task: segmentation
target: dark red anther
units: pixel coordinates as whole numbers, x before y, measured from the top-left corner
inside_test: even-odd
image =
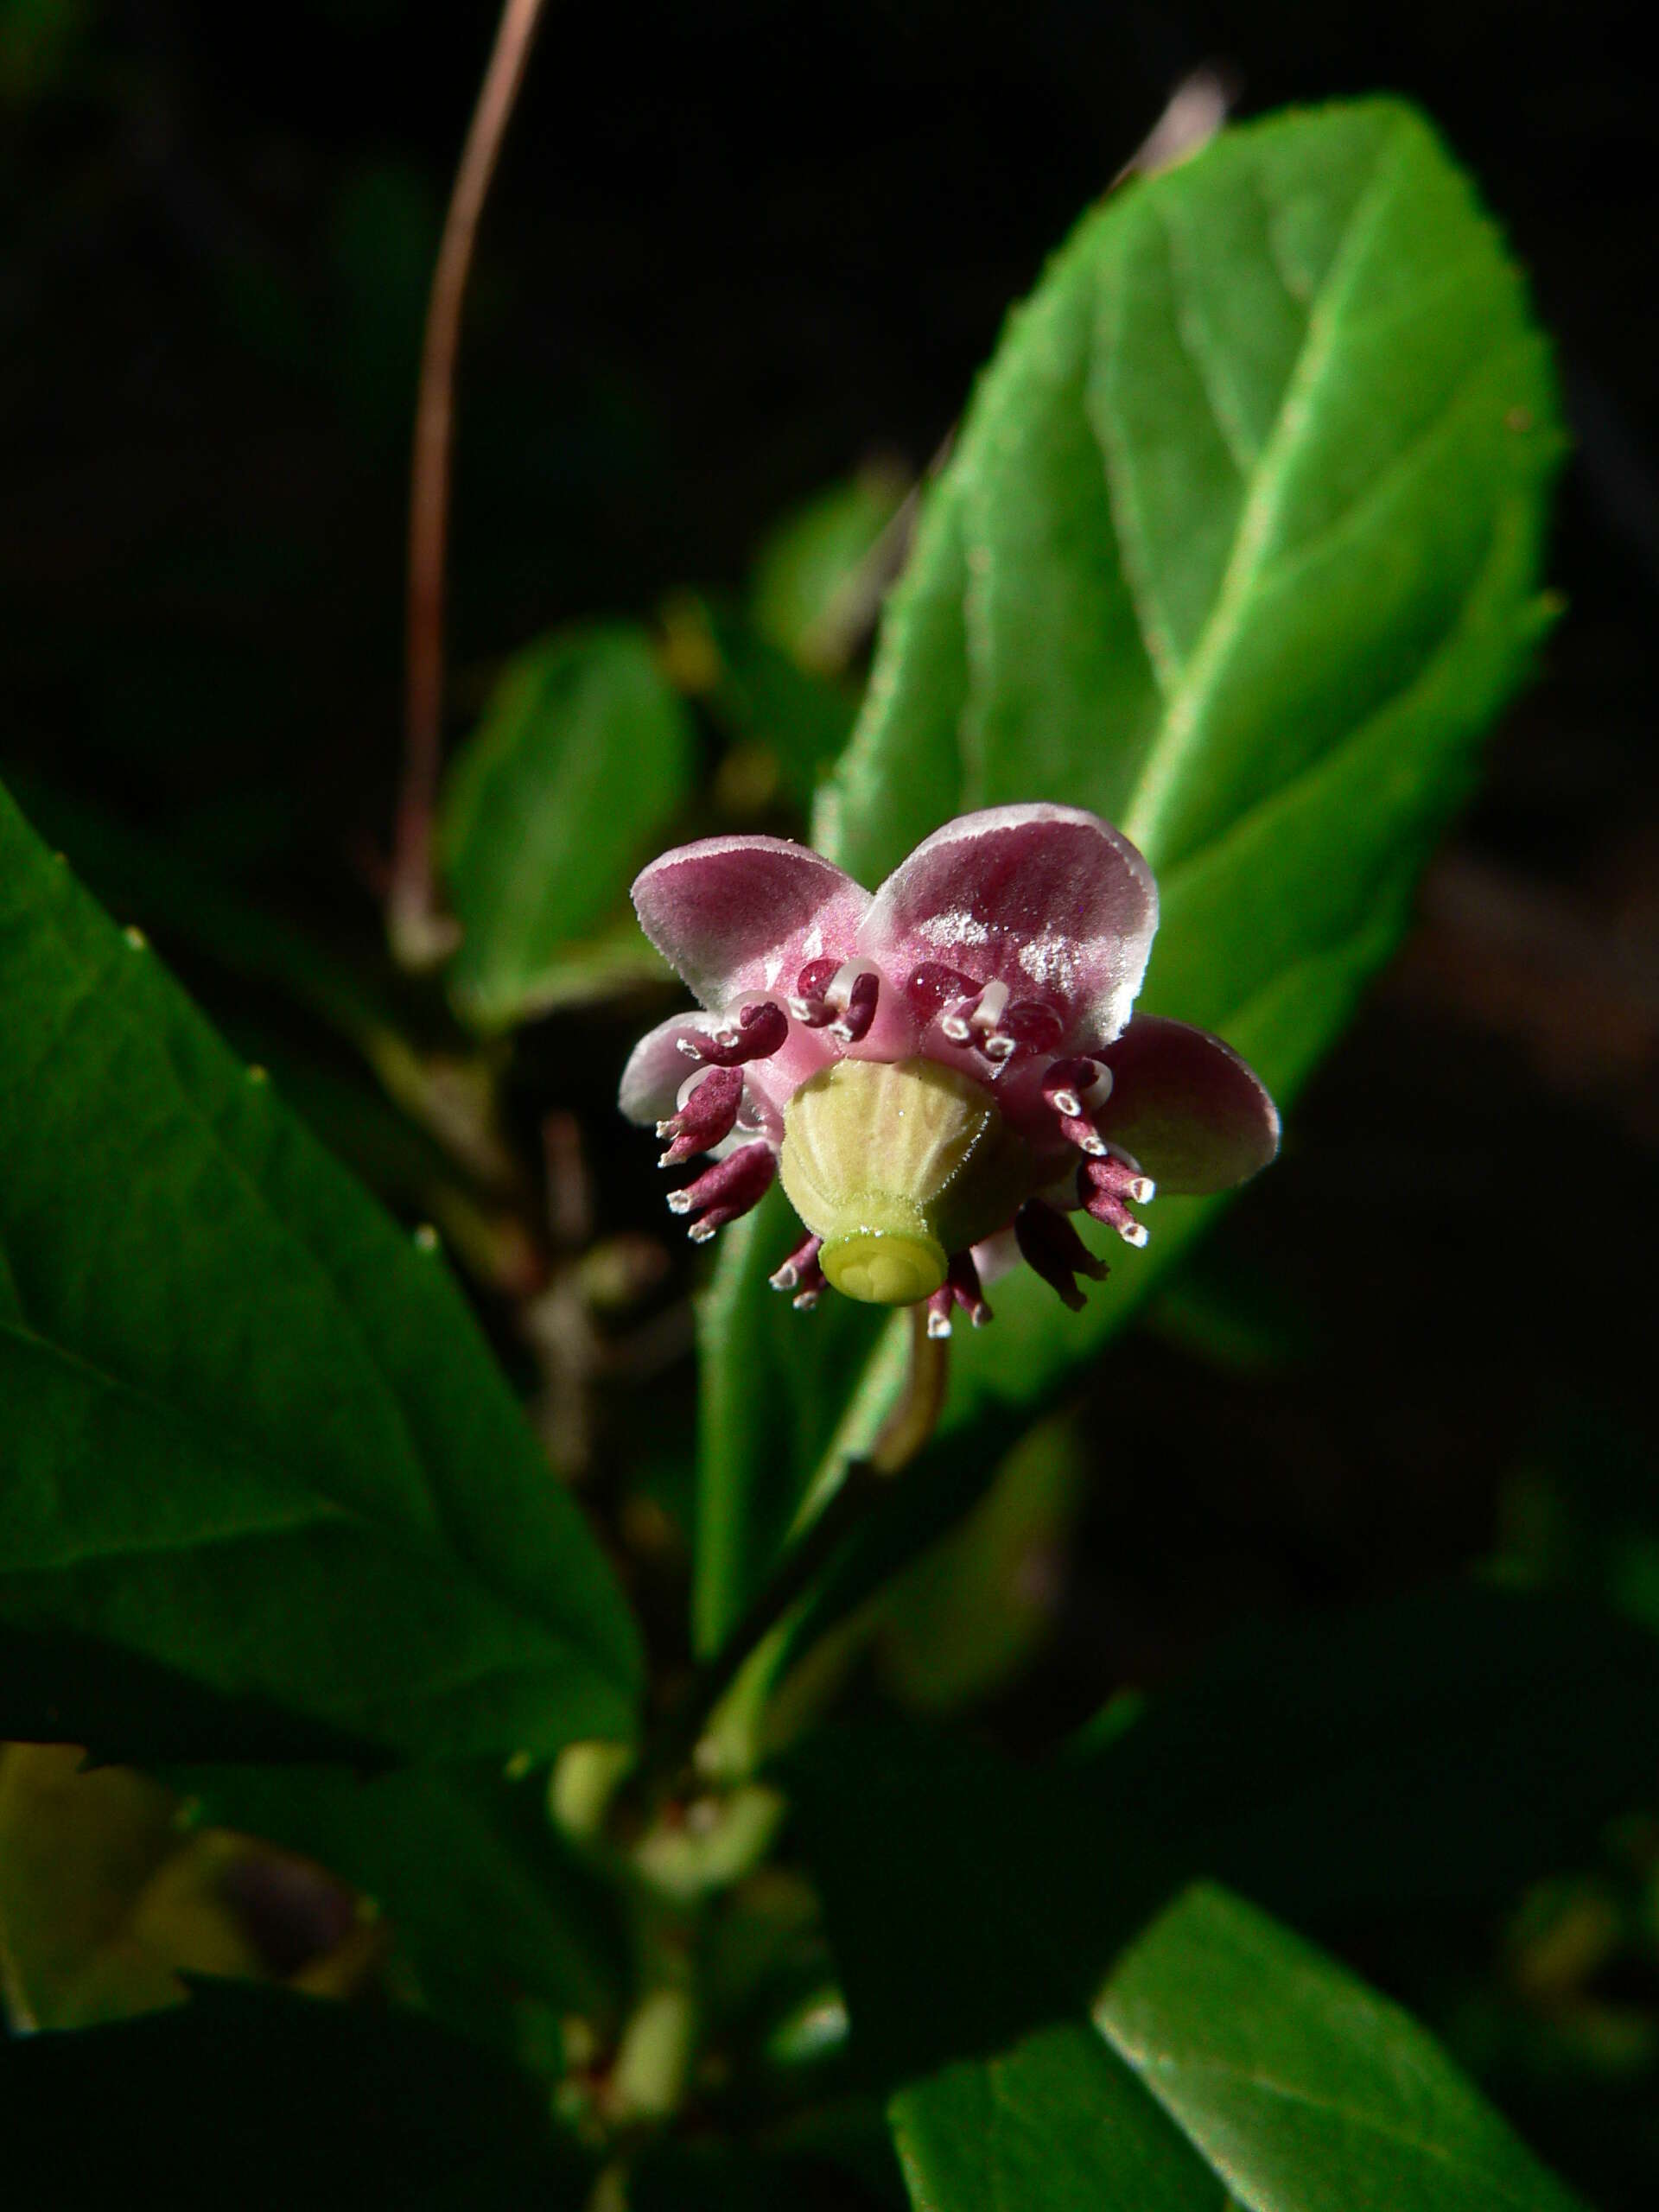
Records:
[[[1060,1015],[1050,1006],[1037,1001],[1019,1001],[1007,1007],[997,1026],[997,1033],[1011,1039],[1016,1052],[1038,1053],[1052,1052],[1058,1046],[1065,1031]]]
[[[707,1243],[722,1225],[750,1211],[767,1192],[776,1173],[777,1157],[771,1146],[763,1141],[744,1146],[716,1162],[692,1182],[669,1195],[669,1210],[677,1215],[696,1214],[688,1233],[693,1242]]]
[[[868,970],[858,975],[851,983],[845,1007],[831,1027],[831,1035],[845,1044],[856,1044],[868,1033],[876,1014],[880,988],[880,975]]]
[[[951,1258],[945,1283],[929,1298],[927,1330],[931,1338],[948,1338],[952,1332],[952,1313],[957,1306],[967,1313],[974,1326],[982,1326],[992,1319],[991,1310],[983,1295],[976,1263],[969,1250],[964,1249]]]
[[[780,1049],[788,1036],[788,1017],[774,1001],[766,1001],[742,1007],[735,1025],[727,1025],[716,1033],[699,1034],[696,1040],[700,1058],[716,1067],[731,1067],[772,1056]]]
[[[912,973],[905,986],[905,994],[918,1020],[925,1025],[948,1006],[975,998],[981,988],[972,978],[943,963],[929,962],[919,964]]]
[[[1020,1250],[1030,1267],[1053,1287],[1070,1309],[1080,1311],[1086,1302],[1074,1279],[1078,1274],[1096,1281],[1104,1279],[1109,1269],[1088,1250],[1067,1217],[1041,1198],[1027,1200],[1016,1214],[1014,1225]]]
[[[729,1135],[735,1122],[743,1091],[743,1077],[735,1067],[715,1067],[696,1080],[683,1103],[673,1116],[655,1124],[658,1136],[671,1140],[658,1162],[663,1168],[677,1165],[700,1153],[711,1150]]]
[[[792,1007],[798,1019],[809,1027],[823,1027],[835,1018],[835,1012],[824,995],[842,963],[835,957],[821,957],[807,963],[798,976]]]

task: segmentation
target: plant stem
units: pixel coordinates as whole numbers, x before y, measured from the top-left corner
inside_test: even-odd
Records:
[[[718,1653],[699,1669],[686,1695],[665,1721],[658,1743],[646,1751],[632,1794],[649,1808],[677,1777],[697,1745],[710,1716],[748,1658],[817,1580],[887,1491],[889,1482],[915,1459],[931,1437],[943,1406],[948,1376],[948,1339],[929,1336],[925,1304],[912,1306],[911,1360],[906,1392],[864,1457],[849,1460],[840,1484],[780,1564]]]
[[[411,470],[407,616],[405,747],[388,899],[388,931],[394,955],[410,969],[431,966],[454,946],[454,928],[435,910],[432,847],[442,730],[446,547],[449,512],[455,372],[462,308],[480,218],[538,24],[543,0],[506,0],[461,160],[441,240],[429,303],[420,372]]]

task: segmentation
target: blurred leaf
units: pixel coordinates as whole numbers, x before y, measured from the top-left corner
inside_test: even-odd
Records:
[[[159,1764],[186,1758],[339,1762],[365,1771],[385,1763],[384,1749],[260,1697],[229,1694],[109,1640],[48,1626],[22,1630],[0,1618],[0,1740],[82,1744],[94,1763]]]
[[[92,0],[0,0],[0,103],[22,108],[59,92],[80,58],[92,22]]]
[[[800,663],[756,627],[743,612],[716,599],[700,605],[714,661],[707,693],[709,709],[733,735],[763,755],[770,780],[785,791],[804,817],[809,812],[823,773],[848,741],[856,712],[855,698],[838,683]],[[728,784],[734,779],[729,760],[723,774]]]
[[[901,1703],[913,1710],[940,1713],[961,1707],[1004,1688],[1021,1673],[1058,1625],[1065,1538],[1086,1496],[1090,1465],[1076,1422],[1057,1419],[1034,1427],[1000,1465],[987,1493],[944,1541],[919,1560],[884,1592],[878,1652],[883,1681]]]
[[[1516,1580],[1591,1592],[1651,1630],[1659,1630],[1659,1478],[1647,1438],[1630,1412],[1610,1402],[1577,1395],[1554,1404],[1505,1488],[1500,1569]]]
[[[759,631],[802,667],[835,673],[847,664],[849,629],[862,630],[863,607],[860,588],[868,556],[899,509],[908,487],[901,471],[874,466],[817,495],[784,520],[768,537],[756,557],[749,599]]]
[[[856,2044],[888,2094],[895,2139],[915,2202],[950,2212],[1006,2203],[1214,2209],[1223,2179],[1240,2202],[1276,2212],[1337,2212],[1365,2189],[1389,2208],[1563,2207],[1571,2202],[1510,2137],[1418,2026],[1253,1909],[1207,1888],[1164,1904],[1181,1875],[1172,1865],[1154,1884],[1132,1821],[1122,1830],[1083,1821],[1052,1774],[1028,1777],[938,1739],[868,1732],[820,1747],[798,1764],[806,1842],[824,1885],[832,1942],[843,1973]]]
[[[9,1154],[0,1195],[0,1388],[7,1409],[0,1546],[0,1618],[22,1629],[62,1629],[129,1649],[229,1697],[250,1696],[400,1749],[496,1753],[630,1731],[639,1661],[624,1601],[573,1504],[559,1490],[439,1259],[405,1239],[217,1039],[140,939],[118,932],[0,795],[0,1116]],[[88,1733],[66,1707],[59,1736]]]
[[[694,740],[688,719],[642,632],[620,627],[558,633],[527,649],[512,662],[480,725],[457,753],[443,796],[439,827],[443,867],[463,940],[449,973],[456,1007],[480,1028],[499,1029],[543,1009],[566,949],[594,933],[622,907],[630,877],[654,852],[691,788]]]
[[[1432,1904],[1499,1905],[1525,1882],[1576,1863],[1610,1819],[1650,1797],[1659,1784],[1651,1748],[1659,1737],[1659,1639],[1582,1602],[1463,1584],[1393,1599],[1347,1615],[1262,1626],[1229,1640],[1187,1681],[1155,1696],[1129,1721],[1110,1706],[1062,1768],[1059,1787],[1079,1832],[1129,1835],[1156,1879],[1212,1875],[1303,1926],[1319,1929],[1376,1911],[1413,1912]]]
[[[1128,1937],[1189,1881],[1218,1880],[1319,1934],[1411,1919],[1434,1905],[1501,1904],[1527,1881],[1572,1864],[1607,1821],[1650,1794],[1659,1714],[1659,1642],[1584,1605],[1470,1585],[1399,1599],[1348,1618],[1259,1630],[1225,1646],[1189,1681],[1138,1706],[1113,1706],[1067,1755],[1028,1770],[911,1725],[823,1731],[782,1763],[800,1804],[806,1845],[826,1885],[832,1939],[841,1904],[880,1915],[883,1972],[929,1993],[905,2029],[905,2068],[936,2064],[985,2038],[1024,2033],[1052,1999],[1090,1996]],[[856,2033],[886,2035],[861,2015],[857,1975],[840,1952]],[[978,1924],[982,1930],[957,1962],[950,1929]]]
[[[78,1746],[16,1744],[0,1746],[0,1954],[5,1960],[3,1998],[15,2025],[73,2028],[184,2001],[181,1971],[264,1978],[264,1963],[218,1884],[231,1840],[204,1835],[185,1839],[175,1823],[176,1800],[162,1784],[121,1767],[83,1770]]]
[[[224,1984],[200,1984],[188,2005],[123,2025],[0,2041],[0,2096],[8,2184],[20,2202],[83,2206],[156,2201],[179,2212],[216,2212],[228,2202],[253,2212],[289,2212],[296,2205],[353,2212],[374,2202],[486,2208],[537,2203],[549,2212],[576,2212],[587,2192],[579,2163],[550,2139],[537,2087],[495,2058],[403,2012],[362,2009]],[[482,2188],[472,2177],[499,2164],[501,2182]]]
[[[1228,134],[1178,169],[1130,184],[1086,219],[1009,327],[924,516],[909,570],[890,602],[864,715],[818,812],[819,842],[861,880],[874,882],[938,823],[969,806],[1046,798],[1089,806],[1123,826],[1159,871],[1163,916],[1142,1003],[1224,1033],[1286,1102],[1324,1054],[1406,924],[1414,876],[1476,776],[1479,737],[1522,674],[1546,616],[1535,590],[1547,486],[1560,450],[1549,366],[1516,276],[1465,181],[1410,110],[1382,102],[1291,115]],[[1126,1255],[1077,1318],[1027,1270],[996,1286],[995,1327],[957,1341],[944,1439],[963,1470],[1007,1441],[1007,1425],[1088,1360],[1187,1249],[1218,1202],[1161,1198],[1148,1252]],[[709,1437],[704,1480],[736,1497],[829,1478],[809,1464],[779,1469],[776,1409],[762,1422],[716,1380],[737,1416]],[[839,1350],[802,1330],[790,1366],[795,1389],[874,1392],[877,1374],[829,1366]],[[772,1260],[752,1245],[724,1256],[721,1300],[743,1302],[731,1278]],[[730,1587],[722,1625],[749,1593]]]
[[[800,1238],[799,1226],[780,1189],[774,1188],[758,1208],[727,1231],[728,1248],[711,1288],[699,1306],[701,1478],[696,1492],[692,1632],[700,1652],[717,1648],[788,1535],[802,1502],[800,1472],[829,1456],[842,1421],[849,1383],[860,1374],[883,1329],[880,1309],[830,1296],[811,1314],[800,1313],[769,1287],[767,1279]]]
[[[515,2007],[522,1998],[601,2024],[616,2020],[626,1986],[627,1957],[612,1893],[579,1863],[547,1821],[543,1775],[513,1783],[490,1771],[424,1767],[362,1780],[334,1768],[218,1768],[174,1777],[194,1795],[205,1817],[305,1853],[367,1897],[389,1923],[394,1980],[448,2024],[484,2039],[512,2044]]]

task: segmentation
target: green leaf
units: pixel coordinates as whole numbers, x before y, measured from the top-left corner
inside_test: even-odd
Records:
[[[627,1982],[628,1955],[613,1892],[576,1859],[547,1819],[543,1770],[510,1783],[492,1770],[423,1766],[362,1780],[335,1767],[210,1767],[168,1777],[190,1793],[202,1819],[280,1844],[318,1860],[382,1910],[391,1932],[393,1984],[449,2024],[481,2039],[515,2047],[515,2008],[524,1998],[604,2027],[619,2020]]]
[[[842,752],[855,720],[856,696],[851,689],[800,663],[755,626],[743,611],[717,599],[697,606],[715,668],[706,694],[710,712],[739,741],[758,753],[741,764],[743,778],[770,797],[767,783],[780,788],[805,817],[825,772]]]
[[[1243,2203],[1271,2212],[1348,2212],[1357,2198],[1415,2212],[1518,2212],[1518,2207],[1563,2212],[1574,2200],[1528,2152],[1418,2024],[1325,1957],[1253,1909],[1215,1889],[1199,1888],[1161,1917],[1121,1962],[1096,2008],[1095,2023],[1123,2063]]]
[[[621,907],[629,878],[652,855],[691,787],[695,741],[685,710],[658,666],[648,638],[636,629],[617,627],[558,633],[524,651],[507,668],[482,722],[457,754],[444,791],[438,830],[443,868],[463,940],[449,972],[456,1007],[480,1028],[501,1029],[568,997],[571,948],[596,935]]]
[[[1313,1933],[1339,1932],[1446,1906],[1496,1908],[1526,1883],[1573,1864],[1609,1820],[1646,1798],[1659,1713],[1659,1639],[1583,1604],[1475,1585],[1408,1594],[1342,1618],[1261,1627],[1226,1643],[1186,1681],[1148,1700],[1112,1705],[1065,1756],[1027,1771],[916,1727],[832,1731],[804,1745],[784,1763],[830,1893],[833,1933],[838,1888],[849,1911],[882,1913],[881,1956],[931,1977],[932,2006],[926,2026],[906,2029],[906,2063],[948,2056],[961,2021],[1028,2027],[1033,1958],[1043,1959],[1052,1992],[1091,1992],[1128,1936],[1185,1882],[1217,1879]],[[982,1927],[948,1988],[932,1954],[955,1955],[953,1929]]]
[[[969,807],[1042,798],[1088,806],[1122,826],[1158,871],[1163,917],[1141,1004],[1225,1035],[1286,1103],[1328,1048],[1407,922],[1414,877],[1477,775],[1480,736],[1522,675],[1547,616],[1536,589],[1548,487],[1560,448],[1548,361],[1516,277],[1467,182],[1411,110],[1382,101],[1289,115],[1224,135],[1179,169],[1130,183],[1086,219],[1009,327],[925,513],[909,569],[890,601],[864,714],[817,816],[818,842],[869,884],[942,821]],[[957,1343],[944,1433],[963,1473],[1007,1440],[998,1414],[1020,1415],[1090,1357],[1190,1247],[1217,1202],[1160,1198],[1147,1252],[1124,1255],[1077,1318],[1025,1270],[996,1287],[995,1326]],[[801,1330],[791,1365],[795,1389],[869,1394],[890,1387]],[[703,1477],[736,1498],[781,1478],[759,1438],[726,1441]],[[771,1255],[728,1253],[721,1297],[741,1303],[734,1277]],[[798,1464],[798,1498],[835,1471]],[[891,1341],[878,1354],[892,1379],[904,1371]]]
[[[1417,2024],[1298,1938],[1221,1890],[1192,1891],[1156,1922],[1122,1961],[1094,2010],[1093,2024],[1060,2021],[1031,2031],[1004,2053],[957,2063],[895,2094],[890,2106],[895,2139],[918,2212],[995,2212],[1003,2205],[1134,2209],[1134,2212],[1348,2212],[1356,2202],[1397,2212],[1567,2212],[1575,2201],[1533,2158]]]
[[[721,1642],[790,1533],[802,1502],[798,1471],[828,1456],[842,1424],[848,1379],[857,1375],[882,1331],[879,1309],[828,1297],[810,1316],[798,1313],[766,1281],[801,1235],[782,1192],[774,1189],[754,1211],[727,1232],[728,1248],[713,1287],[698,1308],[698,1332],[702,1382],[698,1414],[702,1478],[697,1484],[692,1632],[699,1652],[709,1653]],[[804,1359],[798,1357],[802,1331],[813,1332]]]
[[[7,1172],[0,1185],[0,1395],[7,1408],[0,1500],[0,1619],[20,1630],[62,1630],[133,1651],[228,1699],[251,1698],[395,1750],[495,1754],[631,1731],[639,1666],[635,1629],[575,1504],[559,1490],[439,1257],[400,1232],[215,1038],[140,938],[118,931],[0,794],[0,1125],[7,1133]],[[75,1739],[80,1719],[65,1707],[60,1734]]]
[[[1411,2211],[1565,2206],[1569,2202],[1413,2022],[1257,1910],[1209,1887],[1164,1903],[1189,1870],[1192,1849],[1163,1858],[1130,1807],[1120,1825],[1093,1819],[1062,1769],[1025,1777],[979,1753],[912,1733],[868,1731],[831,1739],[795,1762],[806,1843],[820,1874],[858,2046],[887,2094],[894,2137],[915,2202],[944,2212],[993,2212],[1002,2203],[1213,2209],[1236,2197],[1255,2212],[1322,2212],[1357,2202]],[[1283,1807],[1283,1832],[1294,1834],[1295,1801]]]
[[[0,2039],[0,2095],[8,2186],[19,2202],[82,2206],[155,2201],[183,2212],[213,2212],[229,2202],[257,2212],[290,2212],[293,2206],[353,2209],[376,2202],[489,2207],[536,2203],[552,2212],[575,2212],[587,2196],[581,2161],[550,2139],[539,2090],[498,2059],[407,2014],[202,1983],[188,2005],[119,2026]],[[499,2161],[503,2177],[495,2189],[471,2185],[480,2169],[493,2177]]]
[[[803,667],[834,672],[846,664],[848,632],[862,628],[862,584],[866,563],[903,503],[907,486],[900,472],[874,466],[824,491],[791,514],[771,533],[756,556],[751,589],[753,615],[760,632]]]
[[[1610,1820],[1651,1794],[1651,1745],[1659,1736],[1659,1638],[1584,1603],[1471,1583],[1408,1593],[1341,1617],[1258,1626],[1228,1641],[1190,1678],[1132,1712],[1111,1705],[1074,1748],[1059,1780],[1068,1828],[1080,1834],[1114,1834],[1130,1840],[1150,1882],[1213,1875],[1306,1929],[1354,1924],[1367,1915],[1446,1906],[1498,1907],[1528,1882],[1577,1863]]]

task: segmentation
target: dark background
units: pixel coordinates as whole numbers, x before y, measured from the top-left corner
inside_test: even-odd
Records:
[[[1483,183],[1556,334],[1574,438],[1551,570],[1567,605],[1536,686],[1506,718],[1484,794],[1427,881],[1417,932],[1294,1119],[1282,1165],[1233,1211],[1186,1294],[1107,1363],[1078,1429],[1094,1460],[1079,1530],[1052,1564],[1052,1643],[995,1716],[1015,1738],[1048,1738],[1115,1685],[1175,1670],[1240,1613],[1347,1600],[1500,1553],[1512,1569],[1598,1586],[1659,1624],[1659,1506],[1653,1465],[1654,1236],[1659,1223],[1659,788],[1653,734],[1659,582],[1654,88],[1637,63],[1637,10],[1411,1],[1385,8],[865,4],[577,10],[553,0],[486,226],[463,352],[451,641],[457,728],[503,652],[574,614],[649,614],[675,586],[732,584],[779,512],[872,455],[923,466],[951,423],[1011,302],[1141,139],[1182,73],[1211,61],[1237,83],[1241,111],[1382,89],[1418,99]],[[397,747],[406,461],[421,316],[443,200],[496,16],[493,5],[298,0],[278,10],[148,0],[0,0],[0,767],[105,894],[154,931],[217,1013],[245,1023],[248,1001],[210,930],[169,939],[169,902],[147,906],[142,854],[296,920],[346,958],[371,957]],[[1425,2009],[1546,2148],[1609,2206],[1659,2196],[1659,1853],[1640,1824],[1513,1927],[1426,1932],[1421,1953],[1365,1961]],[[658,1226],[637,1147],[605,1115],[626,1027],[566,1020],[531,1044],[542,1098],[588,1115],[601,1228]],[[1535,1942],[1582,1924],[1601,1929],[1541,1983]],[[690,1383],[683,1362],[650,1402],[677,1424]]]

